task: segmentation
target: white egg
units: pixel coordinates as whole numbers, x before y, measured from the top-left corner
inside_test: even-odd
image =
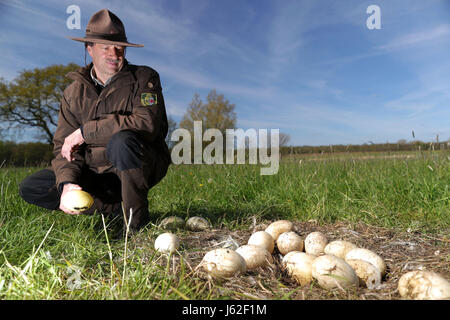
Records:
[[[273,259],[270,253],[264,248],[259,246],[251,245],[243,245],[236,249],[236,252],[242,256],[246,263],[248,271],[249,270],[255,269],[262,266],[273,263]]]
[[[289,275],[298,283],[303,286],[309,284],[312,280],[312,263],[316,258],[317,256],[306,253],[298,251],[291,251],[284,256],[282,260],[282,265],[286,270]]]
[[[290,232],[285,232],[279,235],[279,236],[276,242],[277,247],[280,253],[283,255],[287,254],[288,252],[295,251],[303,251],[304,246],[304,242],[302,238],[295,232],[293,231],[288,231]]]
[[[172,253],[178,249],[180,242],[178,236],[172,233],[163,233],[156,238],[154,245],[155,249],[160,252],[165,253]]]
[[[196,216],[189,218],[186,222],[186,228],[191,231],[203,231],[211,228],[211,223],[210,225],[209,221],[202,217]]]
[[[350,259],[345,261],[353,268],[357,275],[360,281],[360,285],[369,289],[373,289],[380,285],[381,281],[381,273],[379,269],[375,266],[369,262],[363,260],[355,259]]]
[[[252,245],[254,245],[262,247],[269,251],[269,253],[273,253],[274,248],[275,244],[274,240],[270,234],[264,231],[258,231],[254,233],[250,236],[250,237],[247,244]]]
[[[181,217],[175,216],[170,216],[165,218],[160,222],[159,226],[164,229],[173,230],[181,229],[184,228],[185,224],[185,222]]]
[[[382,278],[385,275],[386,271],[386,265],[383,259],[383,258],[374,252],[368,249],[362,248],[356,248],[351,250],[346,254],[345,259],[346,260],[355,259],[367,261],[375,266],[380,270]]]
[[[305,252],[308,253],[315,255],[319,255],[323,253],[324,253],[324,249],[325,247],[328,243],[327,237],[321,232],[316,231],[318,232],[313,232],[307,235],[305,239],[304,244]]]
[[[336,256],[342,259],[345,259],[345,255],[351,250],[357,248],[356,244],[354,244],[348,241],[340,240],[336,240],[330,242],[325,246],[324,251],[325,254],[331,254]]]
[[[293,229],[293,224],[291,221],[285,220],[279,220],[270,224],[265,230],[265,231],[271,235],[275,242],[277,240],[279,235],[285,232],[292,231]]]
[[[418,300],[450,300],[450,282],[441,275],[431,271],[421,270],[417,270],[415,271],[411,271],[405,274],[399,279],[398,286],[399,295],[404,298]]]
[[[355,272],[351,266],[344,260],[333,255],[326,255],[326,254],[316,258],[312,264],[312,276],[317,280],[319,285],[324,288],[327,289],[345,288],[358,287],[359,283],[359,280]]]
[[[207,273],[214,277],[221,278],[228,278],[236,276],[242,273],[246,272],[247,268],[245,260],[242,256],[233,250],[229,249],[219,248],[206,253],[201,263],[201,265]]]

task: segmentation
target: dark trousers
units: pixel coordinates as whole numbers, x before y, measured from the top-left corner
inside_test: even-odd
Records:
[[[84,190],[93,196],[94,202],[91,208],[82,213],[91,214],[98,212],[108,215],[120,214],[122,210],[121,200],[123,201],[126,217],[132,229],[138,229],[149,222],[148,201],[148,191],[166,175],[169,163],[165,157],[148,146],[144,145],[138,135],[132,131],[124,130],[113,135],[107,146],[107,156],[113,167],[100,174],[88,168],[83,168],[80,179],[77,183]],[[50,168],[46,168],[31,175],[24,179],[19,186],[19,194],[27,202],[51,210],[58,210],[60,205],[60,194],[56,187],[56,179],[54,171]],[[130,222],[130,213],[132,209],[132,216]]]

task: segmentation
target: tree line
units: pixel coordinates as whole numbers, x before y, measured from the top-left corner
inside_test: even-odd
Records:
[[[408,151],[430,151],[450,149],[450,142],[434,142],[412,141],[411,142],[401,143],[381,143],[375,144],[375,143],[355,145],[336,145],[314,146],[288,146],[280,147],[280,155],[313,154],[317,154],[361,152],[385,152]]]
[[[351,145],[306,146],[286,146],[280,147],[280,153],[282,156],[293,155],[321,154],[326,154],[350,152],[383,152],[406,151],[433,151],[446,149],[450,149],[449,143],[428,143],[419,141],[415,141],[404,144],[395,143],[373,144]],[[50,165],[53,154],[53,146],[46,143],[36,142],[28,142],[18,143],[11,141],[0,141],[0,167],[7,166],[45,166]]]
[[[47,143],[35,142],[18,143],[11,141],[0,141],[0,167],[7,166],[45,166],[50,165],[51,160],[53,157],[53,146]]]

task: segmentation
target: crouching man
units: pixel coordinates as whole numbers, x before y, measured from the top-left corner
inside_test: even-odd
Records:
[[[166,175],[170,160],[170,155],[165,139],[168,129],[167,118],[160,80],[158,73],[150,67],[129,64],[125,57],[125,47],[142,47],[143,45],[128,43],[124,27],[120,19],[109,10],[103,9],[92,16],[87,26],[85,38],[70,38],[85,43],[85,47],[92,59],[91,64],[67,75],[74,81],[65,89],[61,104],[57,128],[54,137],[54,157],[51,167],[29,176],[22,181],[19,192],[23,199],[29,203],[52,210],[61,210],[68,214],[77,214],[61,204],[68,191],[74,189],[81,189],[92,194],[94,201],[92,207],[82,213],[89,214],[97,212],[107,215],[122,215],[122,205],[131,232],[136,232],[149,222],[148,191]],[[133,217],[130,222],[130,211]]]

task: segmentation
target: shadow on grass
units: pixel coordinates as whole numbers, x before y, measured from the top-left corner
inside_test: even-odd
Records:
[[[200,205],[194,205],[179,206],[176,210],[172,210],[168,212],[162,213],[151,211],[150,212],[151,219],[154,224],[158,224],[163,219],[170,216],[178,216],[185,220],[194,216],[200,216],[210,221],[214,227],[227,226],[235,226],[233,227],[243,226],[252,223],[255,218],[258,221],[267,219],[269,220],[284,219],[288,218],[287,214],[279,208],[275,206],[265,208],[261,210],[257,210],[248,208],[236,209],[225,209],[222,207],[215,207]]]

